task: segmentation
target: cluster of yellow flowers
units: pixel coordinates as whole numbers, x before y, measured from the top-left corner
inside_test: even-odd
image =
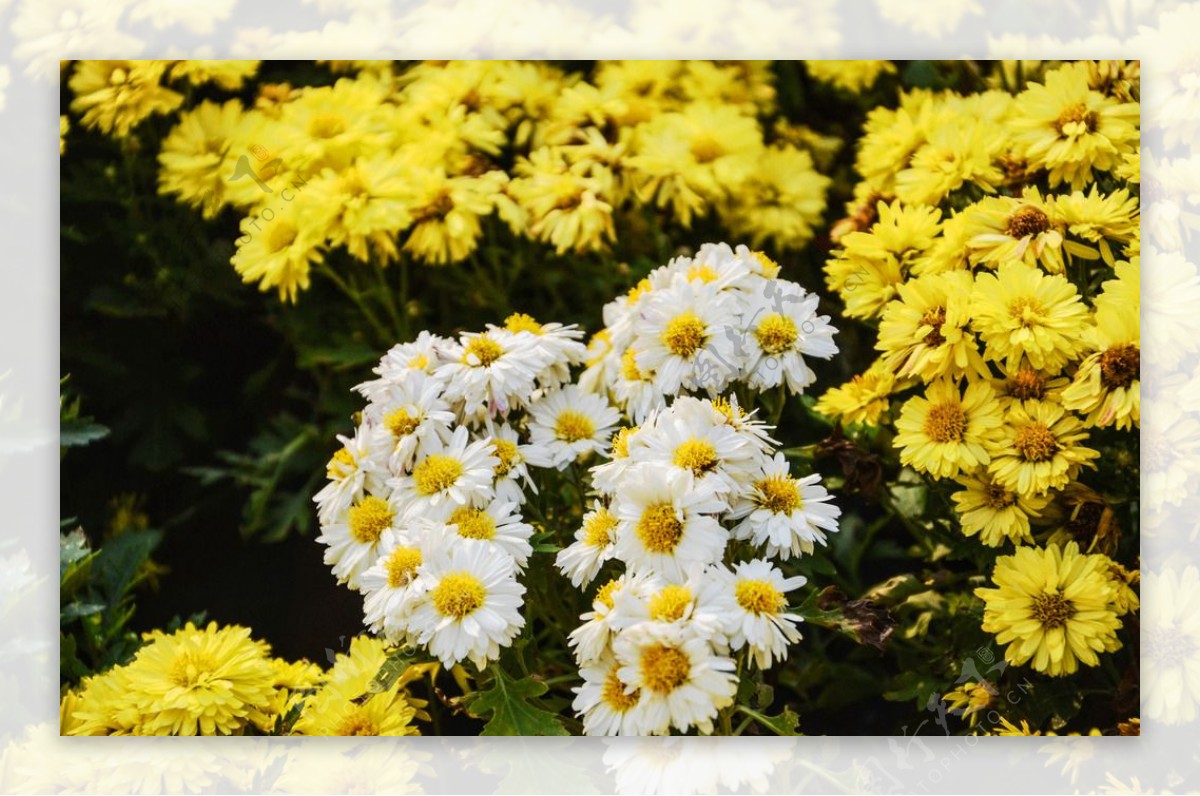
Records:
[[[935,479],[955,479],[962,488],[952,496],[963,533],[991,546],[1036,544],[1030,524],[1059,522],[1086,489],[1075,479],[1101,455],[1088,442],[1098,429],[1135,430],[1139,425],[1139,119],[1137,63],[1083,62],[1044,67],[1042,78],[1016,93],[996,88],[969,95],[915,89],[902,95],[898,107],[871,111],[856,156],[862,181],[833,235],[840,245],[826,265],[827,285],[844,299],[847,315],[877,326],[877,359],[864,373],[822,395],[817,410],[846,424],[893,425],[902,463]],[[993,578],[1002,588],[976,592],[988,603],[984,628],[1010,644],[1006,659],[1056,676],[1073,672],[1076,660],[1096,666],[1095,651],[1117,649],[1116,629],[1131,575],[1106,557],[1116,543],[1096,533],[1087,556],[1073,553],[1069,533],[1058,531],[1044,548],[1021,548],[998,562]]]
[[[84,680],[78,690],[65,692],[60,702],[60,731],[62,735],[230,735],[255,734],[334,735],[417,735],[416,719],[428,720],[423,701],[408,695],[407,686],[430,671],[435,664],[410,666],[385,688],[371,685],[388,658],[388,649],[382,641],[366,636],[354,638],[347,653],[337,655],[327,672],[309,661],[290,662],[271,656],[269,644],[251,638],[249,629],[234,625],[219,628],[215,621],[200,629],[190,623],[174,633],[155,631],[144,635],[146,643],[130,662]]]
[[[220,103],[207,100],[183,111],[161,147],[159,189],[213,218],[226,206],[245,214],[232,263],[244,280],[293,301],[309,284],[309,271],[331,250],[343,248],[356,260],[384,266],[404,253],[433,266],[462,261],[476,252],[493,214],[515,235],[550,244],[558,254],[606,250],[616,239],[618,222],[644,226],[644,208],[657,208],[664,218],[688,229],[695,219],[713,215],[736,236],[793,250],[808,242],[823,212],[829,179],[815,172],[811,155],[812,132],[782,120],[763,130],[775,98],[773,71],[766,62],[600,62],[588,78],[540,62],[426,62],[405,68],[391,62],[329,62],[330,70],[355,72],[329,85],[300,87],[262,82],[252,108],[235,99]],[[122,138],[147,116],[174,111],[184,100],[171,81],[210,82],[233,89],[259,68],[257,62],[83,61],[69,81],[83,123]]]

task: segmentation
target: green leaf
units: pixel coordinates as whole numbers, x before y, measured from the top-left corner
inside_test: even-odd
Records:
[[[78,418],[71,420],[66,420],[60,424],[60,447],[74,447],[85,446],[106,436],[110,433],[109,427],[90,421],[86,418]]]
[[[81,617],[98,613],[104,610],[105,605],[100,603],[88,603],[77,601],[69,604],[62,609],[60,613],[60,623],[66,623]]]
[[[86,536],[81,528],[77,528],[68,534],[60,536],[60,580],[70,567],[84,558],[91,552]]]
[[[115,606],[134,584],[139,568],[148,558],[161,539],[161,532],[153,530],[127,532],[108,541],[101,547],[95,559],[93,566],[96,581],[110,606]]]
[[[752,718],[759,724],[777,735],[784,736],[797,736],[802,734],[798,731],[799,717],[791,708],[786,708],[777,716],[770,716],[740,705],[737,710]]]
[[[512,679],[496,664],[489,668],[492,677],[488,690],[478,692],[469,705],[471,712],[478,715],[491,715],[480,734],[485,736],[504,735],[531,736],[564,736],[569,734],[555,714],[543,708],[536,698],[546,693],[549,687],[528,677],[517,680]]]

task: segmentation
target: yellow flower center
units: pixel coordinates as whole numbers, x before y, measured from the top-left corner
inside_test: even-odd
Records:
[[[678,467],[689,470],[696,476],[712,471],[718,463],[718,459],[715,446],[709,440],[693,438],[679,445],[674,452],[673,464]]]
[[[759,251],[753,251],[752,254],[759,263],[764,275],[769,278],[776,278],[780,271],[779,264],[763,252]]]
[[[635,528],[636,533],[646,550],[653,553],[669,553],[673,551],[683,536],[684,523],[678,518],[675,507],[670,503],[659,503],[648,506],[643,512]]]
[[[740,581],[735,585],[735,596],[738,604],[746,611],[757,615],[764,614],[777,614],[786,603],[784,595],[767,581],[749,579]]]
[[[792,319],[777,313],[772,313],[764,317],[754,332],[755,337],[760,347],[766,354],[775,355],[782,353],[790,349],[796,341],[798,336],[797,327]]]
[[[717,398],[712,400],[712,407],[719,413],[725,417],[727,424],[735,425],[747,415],[739,406],[735,412],[734,406],[731,401],[725,398]]]
[[[954,402],[932,405],[927,414],[923,427],[924,433],[935,442],[944,443],[959,441],[963,438],[967,423],[966,415],[960,403]]]
[[[1010,317],[1024,328],[1029,328],[1040,325],[1044,311],[1043,305],[1034,298],[1030,297],[1019,297],[1009,307]]]
[[[1075,606],[1060,593],[1055,592],[1037,595],[1032,599],[1031,612],[1033,617],[1041,623],[1047,629],[1057,628],[1065,624],[1076,612]]]
[[[930,330],[923,339],[924,344],[931,347],[936,347],[945,342],[945,338],[941,333],[941,329],[946,319],[946,308],[939,306],[926,312],[920,320],[920,327],[929,327]]]
[[[692,594],[686,586],[671,584],[664,587],[649,599],[648,610],[650,618],[656,621],[671,622],[681,619],[692,600]]]
[[[643,650],[640,657],[640,665],[642,678],[647,688],[659,695],[667,695],[686,682],[690,673],[690,661],[687,655],[679,648],[663,645],[654,645]]]
[[[519,453],[517,443],[501,438],[492,438],[492,445],[493,451],[499,462],[494,468],[494,472],[497,477],[505,477],[519,461]]]
[[[1005,232],[1008,236],[1018,240],[1030,236],[1035,236],[1050,229],[1050,221],[1046,214],[1038,208],[1027,206],[1022,206],[1008,218]]]
[[[606,547],[613,539],[613,533],[617,523],[617,518],[606,509],[600,509],[586,519],[584,523],[584,540],[587,545],[596,548]]]
[[[614,665],[610,670],[606,677],[601,690],[601,699],[610,709],[617,713],[624,713],[636,705],[639,700],[640,692],[636,690],[632,693],[625,693],[625,684],[621,682],[617,674],[619,667]]]
[[[500,344],[484,335],[480,335],[471,339],[465,348],[462,361],[465,364],[481,367],[488,367],[501,357],[504,352]]]
[[[595,432],[595,425],[587,415],[581,412],[569,409],[561,412],[558,417],[555,424],[555,433],[557,438],[566,442],[572,443],[591,438]]]
[[[414,483],[420,495],[428,497],[451,487],[463,473],[462,463],[453,457],[442,454],[431,454],[415,466],[413,472]]]
[[[378,729],[374,721],[368,716],[356,710],[350,714],[343,717],[335,728],[334,734],[338,736],[378,736]]]
[[[994,483],[990,483],[985,487],[984,494],[986,503],[989,508],[996,509],[1003,509],[1012,506],[1016,501],[1016,495],[999,484]]]
[[[516,333],[522,331],[527,331],[537,335],[541,335],[543,331],[542,325],[535,320],[532,316],[522,313],[513,313],[505,319],[505,328],[509,331]]]
[[[349,509],[348,520],[350,535],[356,541],[362,544],[372,544],[378,541],[383,531],[390,527],[394,518],[394,513],[386,500],[375,496],[367,496],[360,502]]]
[[[319,114],[312,117],[308,125],[308,132],[313,138],[322,139],[332,138],[346,132],[346,122],[342,116],[331,114]]]
[[[494,519],[485,510],[467,507],[460,507],[453,511],[447,523],[457,525],[457,531],[460,537],[478,540],[490,540],[494,538],[496,528]]]
[[[332,479],[339,478],[343,478],[350,474],[355,469],[355,461],[353,456],[347,448],[341,447],[333,456],[327,466],[327,476]]]
[[[699,163],[710,163],[725,154],[725,148],[716,140],[712,137],[706,134],[702,134],[693,140],[690,149],[693,156]]]
[[[794,479],[786,475],[773,475],[755,482],[755,487],[759,494],[758,501],[759,505],[773,513],[788,514],[802,507],[802,499],[798,488]]]
[[[197,650],[183,652],[176,657],[172,663],[168,673],[168,678],[172,684],[178,687],[187,689],[196,686],[202,679],[206,679],[216,668],[216,661],[206,652]]]
[[[1013,445],[1024,460],[1030,462],[1043,462],[1052,459],[1059,450],[1059,444],[1054,435],[1044,423],[1036,421],[1019,428]]]
[[[695,263],[688,267],[686,277],[688,281],[700,281],[706,283],[710,283],[714,281],[718,278],[718,273],[711,265]]]
[[[612,439],[612,455],[613,459],[620,459],[627,458],[629,454],[628,446],[630,437],[637,431],[637,426],[617,429]]]
[[[1131,344],[1125,344],[1110,348],[1104,351],[1099,358],[1102,385],[1109,390],[1129,387],[1133,381],[1139,378],[1140,366],[1140,350],[1138,346]]]
[[[409,360],[408,367],[421,370],[426,370],[429,365],[429,361],[425,354],[417,354]]]
[[[280,252],[292,244],[298,236],[298,229],[286,221],[277,220],[268,227],[265,237],[265,247],[268,253],[273,254]]]
[[[651,284],[649,278],[642,278],[636,285],[629,289],[627,296],[627,300],[629,304],[635,303],[640,297],[651,290]]]
[[[622,377],[628,381],[639,382],[644,380],[644,376],[637,364],[636,359],[636,353],[632,348],[628,348],[622,355],[620,360]]]
[[[415,416],[410,415],[406,409],[402,407],[392,411],[385,416],[384,420],[384,424],[394,436],[398,438],[406,436],[414,431],[421,422],[419,415]]]
[[[1098,126],[1099,116],[1095,111],[1090,111],[1084,103],[1077,103],[1063,110],[1054,124],[1056,131],[1061,135],[1071,136],[1094,132]]]
[[[474,576],[467,571],[446,574],[431,592],[431,599],[437,611],[444,616],[460,620],[482,607],[486,597],[486,591],[482,583]]]
[[[416,547],[397,547],[391,554],[385,564],[388,586],[393,589],[402,587],[410,583],[423,560],[422,552]]]
[[[662,337],[663,342],[671,353],[686,359],[690,358],[706,344],[708,337],[705,325],[695,313],[688,311],[673,318],[667,325]]]
[[[610,611],[614,606],[614,596],[620,587],[620,583],[617,579],[613,579],[599,587],[593,601],[599,602]]]
[[[1046,380],[1038,371],[1027,365],[1023,365],[1007,384],[1007,391],[1009,395],[1019,400],[1042,399],[1046,391]]]

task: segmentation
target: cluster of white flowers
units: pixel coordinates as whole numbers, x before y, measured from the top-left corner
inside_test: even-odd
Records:
[[[589,344],[588,366],[580,378],[580,386],[589,391],[610,393],[635,422],[641,422],[653,409],[660,409],[682,390],[703,391],[714,398],[735,382],[744,382],[753,390],[767,390],[783,384],[793,394],[801,393],[815,378],[804,357],[831,358],[837,350],[828,316],[817,316],[818,297],[794,282],[778,278],[780,266],[760,251],[714,243],[702,245],[694,257],[677,257],[651,273],[625,295],[604,306],[605,327]]]
[[[340,582],[363,594],[365,625],[394,643],[423,645],[448,667],[467,658],[482,668],[521,632],[524,587],[518,579],[531,555],[534,528],[521,517],[527,490],[534,490],[529,467],[567,467],[580,453],[604,450],[619,414],[600,396],[581,393],[569,383],[571,366],[583,363],[585,348],[575,327],[538,323],[527,315],[512,315],[503,326],[449,340],[422,331],[417,340],[392,347],[375,370],[379,377],[356,387],[368,402],[352,437],[338,437],[343,445],[327,466],[328,482],[315,497],[326,561]]]
[[[664,734],[671,730],[711,732],[720,709],[732,703],[737,687],[735,655],[741,651],[762,670],[787,657],[787,646],[799,639],[798,616],[787,612],[787,594],[806,583],[803,577],[788,578],[769,560],[809,554],[836,529],[839,513],[816,475],[794,479],[766,424],[740,408],[736,397],[719,398],[737,382],[759,392],[781,387],[799,394],[816,379],[804,356],[828,358],[837,352],[828,316],[817,316],[817,296],[778,276],[780,267],[763,253],[721,244],[704,244],[694,257],[677,257],[604,308],[605,329],[592,338],[580,388],[614,398],[634,425],[619,428],[613,436],[608,461],[590,469],[592,487],[598,496],[570,544],[557,556],[557,566],[579,588],[593,581],[608,561],[623,563],[625,572],[601,586],[570,640],[584,681],[574,703],[588,734]],[[746,550],[759,558],[737,560]],[[686,393],[707,393],[707,400]]]

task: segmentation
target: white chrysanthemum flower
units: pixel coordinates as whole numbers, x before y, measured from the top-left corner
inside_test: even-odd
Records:
[[[841,511],[838,507],[827,502],[832,498],[820,483],[820,475],[814,474],[798,479],[792,477],[784,455],[778,452],[734,507],[730,519],[742,519],[733,532],[735,538],[750,540],[756,547],[765,545],[766,556],[784,559],[813,553],[816,544],[826,545],[826,531],[836,532]]]
[[[417,573],[426,584],[428,599],[421,602],[412,613],[409,623],[409,632],[448,668],[467,658],[481,669],[500,656],[501,647],[508,646],[520,631],[525,621],[520,611],[525,588],[516,578],[515,565],[511,557],[483,545],[456,545],[447,554],[423,563]]]
[[[425,585],[418,576],[419,570],[426,558],[436,557],[445,541],[443,537],[413,531],[398,531],[389,528],[382,536],[378,548],[376,562],[360,576],[361,589],[364,595],[364,622],[371,632],[385,636],[389,642],[397,644],[411,643],[416,640],[408,632],[408,621],[414,608],[426,594]]]
[[[610,461],[591,467],[592,486],[602,495],[611,496],[618,490],[629,469],[636,465],[631,452],[636,450],[640,444],[638,433],[641,427],[635,426],[618,428],[613,434],[608,452]]]
[[[441,398],[444,386],[440,381],[420,371],[410,371],[377,392],[364,411],[364,416],[380,439],[380,444],[391,449],[389,461],[393,473],[407,472],[416,457],[436,440],[441,444],[449,438],[455,418],[448,403]]]
[[[653,412],[666,407],[666,397],[656,383],[653,372],[642,370],[637,363],[637,353],[633,346],[625,349],[619,358],[619,366],[615,369],[610,382],[612,393],[627,415],[636,423],[640,423]]]
[[[810,294],[794,282],[775,280],[760,280],[743,304],[741,326],[743,334],[740,353],[744,353],[742,372],[753,390],[768,390],[785,382],[791,394],[799,394],[815,380],[815,375],[806,362],[804,356],[829,359],[838,351],[832,335],[837,331],[829,323],[829,316],[817,315],[818,295]]]
[[[324,553],[324,563],[330,566],[339,583],[344,583],[353,590],[360,590],[360,575],[375,563],[379,542],[386,530],[399,530],[401,518],[398,511],[386,499],[368,493],[333,518],[331,523],[322,525],[317,541],[328,546]]]
[[[513,502],[494,500],[482,508],[468,505],[455,507],[445,521],[446,525],[462,539],[494,549],[512,557],[520,571],[524,568],[532,551],[530,540],[533,534],[532,526],[522,521],[522,517],[516,512],[517,504]]]
[[[376,394],[391,384],[402,379],[408,373],[417,372],[433,375],[437,368],[445,362],[444,350],[454,342],[448,339],[422,330],[414,341],[395,345],[382,357],[379,363],[373,370],[380,378],[362,383],[355,388],[369,400],[374,400]]]
[[[452,402],[461,400],[463,418],[470,422],[482,421],[497,414],[507,415],[512,408],[519,408],[534,391],[537,374],[548,364],[545,353],[531,344],[531,336],[518,336],[504,330],[492,330],[480,333],[464,333],[458,342],[445,345],[446,362],[437,367],[434,374],[446,383],[445,397]]]
[[[740,408],[736,394],[731,393],[727,399],[714,399],[711,403],[712,410],[719,416],[719,421],[731,427],[761,454],[770,453],[779,443],[770,436],[772,426],[756,417],[757,409],[747,412]]]
[[[550,466],[563,470],[580,457],[591,452],[602,452],[620,416],[602,395],[584,393],[573,384],[560,390],[548,393],[529,407],[529,427],[532,444],[543,447],[549,458],[542,461],[530,459],[531,463],[540,466]]]
[[[660,290],[691,282],[710,285],[717,290],[725,290],[740,287],[751,277],[751,266],[745,259],[738,256],[726,243],[707,243],[701,246],[694,257],[679,256],[649,273],[648,279],[653,289]]]
[[[584,363],[587,358],[587,347],[579,341],[583,334],[575,325],[564,325],[560,323],[539,323],[529,315],[517,313],[506,318],[504,329],[520,338],[525,337],[533,349],[539,352],[547,364],[537,374],[538,385],[543,389],[555,389],[571,381],[570,366]]]
[[[387,467],[388,449],[380,444],[370,428],[359,425],[352,437],[336,436],[343,446],[336,452],[327,465],[327,475],[329,482],[313,497],[318,509],[318,518],[321,525],[333,522],[333,517],[342,513],[356,500],[361,499],[366,492],[374,494],[387,494],[387,488],[385,483],[389,473]]]
[[[640,691],[627,693],[626,685],[619,678],[620,665],[611,653],[607,653],[599,659],[582,667],[579,671],[584,683],[572,689],[577,695],[572,704],[573,708],[582,719],[585,736],[637,735],[639,727],[633,719],[636,715],[633,711],[640,701]]]
[[[1195,721],[1200,707],[1200,571],[1189,565],[1181,572],[1173,569],[1143,573],[1141,582],[1142,624],[1142,668],[1144,688],[1143,709],[1146,718],[1169,725],[1178,725]]]
[[[614,596],[614,606],[609,622],[618,633],[644,623],[685,623],[691,631],[706,638],[717,647],[725,646],[725,619],[722,605],[714,602],[711,592],[704,588],[710,577],[709,568],[696,566],[681,581],[671,582],[658,576],[650,576],[642,588],[636,591],[623,589]]]
[[[743,490],[761,467],[759,450],[723,420],[710,401],[681,396],[665,411],[657,414],[652,422],[644,423],[639,432],[639,445],[631,454],[631,459],[657,467],[664,467],[670,472],[686,472],[694,476],[697,488],[710,489],[721,497]]]
[[[424,455],[414,463],[411,473],[391,479],[388,483],[393,488],[392,501],[398,510],[408,517],[444,521],[457,506],[484,504],[491,499],[494,468],[499,462],[486,439],[469,442],[469,432],[465,426],[458,426],[446,444],[434,438]]]
[[[737,687],[734,662],[729,658],[717,655],[704,637],[690,631],[686,625],[645,623],[619,633],[613,643],[613,651],[620,665],[618,675],[629,693],[640,692],[639,703],[631,710],[630,722],[640,734],[666,734],[673,727],[684,732],[694,726],[703,733],[711,733],[713,720],[720,709],[732,703]]]
[[[616,554],[633,572],[650,571],[659,573],[670,580],[681,580],[692,565],[705,565],[721,559],[729,535],[714,516],[727,509],[727,503],[709,489],[698,488],[695,479],[687,472],[671,472],[653,465],[642,464],[632,469],[614,498],[611,509],[618,519]]]
[[[739,338],[733,297],[704,281],[688,281],[651,293],[639,317],[638,332],[633,342],[637,365],[642,371],[653,373],[656,386],[665,394],[677,394],[681,388],[721,390],[736,372],[734,346]]]
[[[776,661],[786,660],[789,645],[799,640],[801,636],[795,625],[803,620],[798,615],[787,613],[786,593],[804,585],[807,581],[802,575],[786,579],[780,570],[765,560],[737,562],[733,573],[723,567],[712,567],[705,582],[704,600],[718,608],[730,646],[735,651],[747,645],[760,669],[767,669]]]
[[[490,422],[486,425],[483,437],[489,443],[491,452],[499,460],[493,470],[494,476],[493,487],[496,499],[521,504],[526,502],[525,487],[537,494],[537,488],[530,475],[528,467],[527,454],[532,450],[535,458],[542,459],[549,457],[541,446],[520,443],[518,432],[507,423],[496,425]]]
[[[597,590],[592,602],[592,610],[581,615],[581,624],[570,633],[568,640],[569,646],[573,648],[578,663],[582,666],[600,659],[609,648],[613,632],[611,617],[616,595],[627,589],[639,593],[645,592],[652,578],[648,574],[637,575],[626,573],[601,585]]]
[[[615,534],[617,519],[600,500],[596,500],[591,511],[584,515],[581,526],[575,533],[575,542],[560,551],[556,557],[556,566],[572,583],[576,588],[580,588],[594,579],[605,562],[611,559],[615,552]]]

